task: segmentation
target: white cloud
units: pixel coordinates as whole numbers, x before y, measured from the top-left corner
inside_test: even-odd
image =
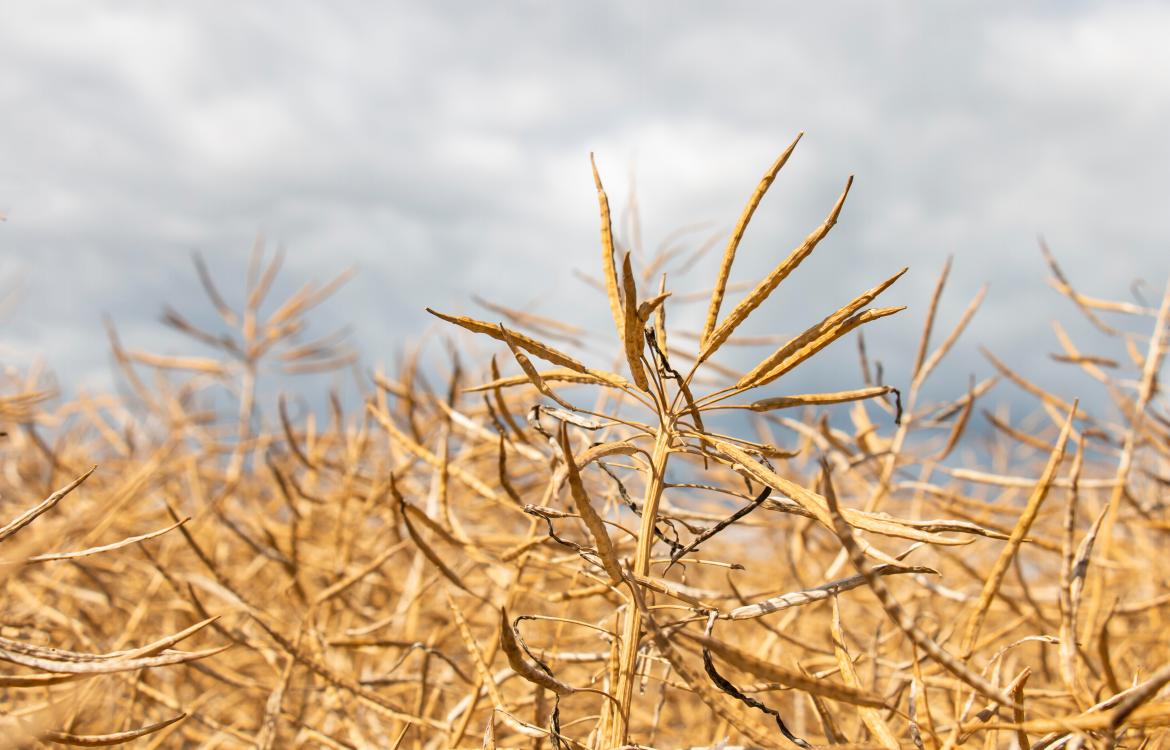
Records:
[[[471,309],[470,293],[519,305],[548,294],[578,320],[605,329],[605,307],[569,273],[595,264],[597,227],[587,153],[595,150],[616,207],[623,203],[634,167],[647,246],[677,227],[703,220],[729,226],[764,168],[799,129],[809,133],[758,214],[737,263],[736,279],[761,274],[822,218],[848,173],[858,179],[836,233],[762,318],[759,324],[791,331],[804,307],[817,313],[907,263],[914,269],[891,295],[921,308],[945,255],[956,256],[956,272],[943,313],[952,320],[981,283],[992,282],[990,298],[947,375],[961,388],[969,370],[988,371],[972,346],[977,340],[1037,368],[1051,340],[1046,321],[1069,310],[1045,285],[1034,237],[1043,231],[1084,291],[1123,297],[1133,276],[1145,276],[1158,290],[1170,269],[1162,167],[1170,161],[1169,48],[1162,44],[1170,10],[1157,3],[911,4],[514,3],[344,4],[282,3],[278,9],[211,3],[166,6],[144,3],[26,3],[8,8],[0,36],[0,131],[0,244],[15,261],[1,270],[24,277],[29,301],[6,322],[23,351],[43,351],[57,370],[81,373],[106,369],[95,317],[103,310],[136,327],[154,318],[163,300],[201,306],[187,255],[200,248],[225,275],[240,275],[255,233],[290,247],[290,273],[325,276],[356,262],[364,272],[327,315],[353,319],[365,347],[383,353],[428,325],[422,305]],[[876,339],[893,361],[916,333],[914,319],[890,323]],[[92,328],[94,346],[63,345]]]

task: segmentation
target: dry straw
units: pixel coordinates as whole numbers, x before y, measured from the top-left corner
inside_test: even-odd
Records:
[[[989,354],[988,371],[948,399],[924,401],[985,295],[980,291],[937,345],[933,331],[947,314],[948,260],[925,308],[923,335],[898,353],[867,351],[857,330],[904,308],[871,306],[906,270],[851,298],[835,310],[803,311],[805,331],[793,337],[742,335],[744,323],[792,282],[811,252],[851,253],[828,243],[852,180],[822,223],[757,283],[732,281],[736,255],[762,252],[746,230],[800,137],[766,171],[727,241],[710,290],[672,290],[703,257],[672,238],[656,252],[624,252],[597,169],[604,302],[613,320],[609,362],[587,363],[561,347],[604,348],[579,327],[536,312],[481,302],[500,321],[434,313],[502,354],[478,363],[454,346],[445,365],[410,351],[394,372],[355,370],[363,405],[274,394],[270,375],[348,371],[357,359],[343,332],[309,336],[309,316],[348,276],[270,301],[281,263],[257,245],[241,305],[233,304],[200,258],[195,269],[218,325],[168,308],[164,322],[197,347],[179,355],[127,349],[110,325],[119,392],[59,399],[43,374],[6,369],[0,396],[0,541],[5,593],[0,624],[0,736],[10,745],[267,748],[462,748],[919,747],[1160,747],[1170,724],[1165,495],[1170,479],[1170,420],[1159,382],[1170,323],[1170,291],[1157,306],[1081,295],[1046,249],[1057,288],[1099,339],[1077,343],[1060,327],[1055,367],[1078,367],[1113,409],[1095,412],[1096,398],[1053,392]],[[841,391],[803,393],[786,387],[795,368],[816,371],[821,350],[857,342],[861,363],[855,384]],[[702,331],[668,330],[675,306],[707,304]],[[1010,387],[1035,400],[1035,414],[1019,415],[989,402]]]

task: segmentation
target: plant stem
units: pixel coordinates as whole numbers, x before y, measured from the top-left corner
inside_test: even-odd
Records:
[[[630,597],[623,627],[616,697],[618,707],[611,710],[612,720],[609,724],[609,737],[606,747],[618,747],[627,744],[628,728],[639,643],[641,616],[634,597]],[[648,575],[652,549],[655,541],[654,526],[664,485],[666,464],[669,456],[670,428],[664,425],[658,429],[642,506],[638,544],[632,570],[635,575],[643,576]]]
[[[245,460],[252,434],[251,429],[252,418],[254,409],[257,376],[255,363],[251,361],[246,364],[245,371],[242,378],[236,441],[226,473],[226,482],[229,487],[235,485],[239,480],[243,470]]]

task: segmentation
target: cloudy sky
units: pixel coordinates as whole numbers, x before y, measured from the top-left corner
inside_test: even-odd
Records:
[[[1046,365],[1054,317],[1083,333],[1070,305],[1049,289],[1036,237],[1043,233],[1075,283],[1087,293],[1129,299],[1131,283],[1156,302],[1170,272],[1167,168],[1170,164],[1170,4],[1131,2],[976,3],[550,2],[309,3],[0,2],[0,213],[0,285],[20,292],[4,316],[0,360],[21,365],[40,355],[66,385],[107,383],[110,364],[99,318],[108,313],[130,346],[187,352],[157,321],[165,303],[199,320],[211,320],[189,260],[196,249],[238,299],[249,251],[258,234],[289,251],[282,291],[355,265],[361,273],[321,314],[320,330],[349,321],[368,362],[391,362],[404,345],[434,327],[423,306],[482,315],[471,294],[608,331],[606,303],[572,273],[597,269],[597,217],[587,154],[595,151],[615,207],[636,193],[646,249],[680,227],[708,221],[706,232],[729,228],[765,168],[800,130],[806,137],[763,204],[741,248],[733,281],[754,280],[821,221],[849,174],[857,178],[838,228],[753,323],[753,333],[792,333],[905,264],[912,270],[887,296],[911,310],[874,333],[875,356],[891,363],[911,359],[926,298],[947,255],[955,268],[941,314],[945,328],[984,282],[991,285],[985,306],[941,378],[956,389],[991,370],[976,348],[984,344],[1038,379],[1075,391],[1086,382]],[[716,267],[718,250],[674,289],[700,290]],[[804,374],[805,382],[853,383],[835,370]],[[698,320],[701,305],[678,310],[675,321]]]

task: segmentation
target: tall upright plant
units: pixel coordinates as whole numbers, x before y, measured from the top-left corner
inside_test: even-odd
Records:
[[[609,694],[593,737],[597,747],[618,747],[628,742],[638,660],[647,633],[660,633],[646,602],[669,585],[651,575],[652,552],[661,546],[669,547],[671,565],[687,556],[703,541],[769,501],[769,494],[836,533],[835,506],[828,493],[816,493],[774,471],[768,459],[785,453],[772,444],[717,433],[706,427],[703,417],[717,410],[745,410],[756,412],[893,397],[900,415],[900,394],[891,386],[878,384],[830,393],[754,396],[833,343],[858,328],[901,311],[905,308],[869,306],[907,271],[901,269],[785,342],[732,384],[701,393],[696,378],[745,321],[756,311],[816,248],[836,224],[852,184],[851,176],[823,222],[723,315],[730,272],[745,231],[761,201],[800,140],[799,135],[766,172],[749,199],[725,247],[707,309],[697,354],[685,363],[668,347],[667,310],[670,296],[664,276],[655,294],[640,293],[631,252],[620,252],[615,241],[609,202],[595,163],[593,169],[600,209],[601,262],[608,305],[627,370],[625,375],[587,365],[550,344],[501,324],[429,311],[450,323],[506,343],[525,377],[497,379],[491,387],[528,382],[557,406],[542,410],[561,422],[557,441],[575,511],[585,523],[594,545],[582,553],[606,584],[624,592],[617,647],[609,664]],[[702,537],[686,545],[665,533],[660,509],[669,465],[678,460],[717,462],[765,488],[754,500]],[[640,520],[632,555],[624,556],[579,477],[586,465],[618,453],[637,460],[644,488],[641,503],[630,503]],[[931,543],[950,541],[931,531],[875,513],[845,508],[841,513],[850,528]],[[553,384],[594,385],[613,395],[610,412],[598,411],[570,403]],[[575,455],[567,428],[574,425],[591,428],[612,427],[617,436]],[[906,569],[899,560],[857,537],[863,556],[880,562],[887,573]],[[617,414],[616,406],[633,401],[651,416],[643,421]],[[549,363],[554,369],[538,370],[531,357]]]

